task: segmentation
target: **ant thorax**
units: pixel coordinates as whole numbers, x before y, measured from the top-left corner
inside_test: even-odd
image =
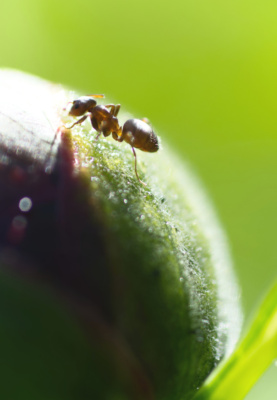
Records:
[[[92,95],[90,96],[84,96],[72,102],[73,104],[68,114],[72,116],[82,116],[81,118],[71,125],[68,129],[74,128],[74,126],[83,122],[89,117],[93,128],[98,132],[96,139],[97,140],[102,133],[106,137],[112,134],[113,139],[119,142],[125,141],[131,146],[135,159],[135,172],[139,181],[144,184],[138,177],[135,147],[146,152],[155,152],[159,150],[158,138],[149,124],[147,120],[133,119],[127,120],[121,128],[117,116],[120,109],[120,104],[116,104],[96,105],[96,101],[90,97],[96,97],[101,98],[105,96],[101,95]]]

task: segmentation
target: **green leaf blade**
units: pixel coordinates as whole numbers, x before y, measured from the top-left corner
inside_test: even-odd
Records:
[[[244,399],[247,394],[255,384],[260,377],[270,365],[277,356],[277,281],[264,300],[248,332],[229,359],[224,360],[215,371],[210,376],[195,397],[195,400],[230,400],[234,399],[239,400]]]

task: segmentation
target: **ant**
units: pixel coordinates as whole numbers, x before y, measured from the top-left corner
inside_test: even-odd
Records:
[[[136,148],[146,152],[155,152],[159,150],[158,138],[146,120],[134,119],[127,120],[121,128],[117,116],[120,109],[120,104],[97,105],[95,98],[104,98],[104,95],[90,95],[88,96],[83,96],[71,102],[72,106],[69,111],[69,115],[74,117],[83,116],[67,128],[70,129],[74,127],[74,126],[83,122],[89,117],[90,118],[92,127],[98,132],[96,139],[98,139],[101,133],[106,137],[112,134],[113,139],[119,142],[125,141],[131,146],[135,159],[135,172],[138,180],[144,185],[146,184],[140,180],[137,171],[137,159],[135,149]]]

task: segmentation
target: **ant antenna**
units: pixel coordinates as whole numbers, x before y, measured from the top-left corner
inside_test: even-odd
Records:
[[[63,109],[63,111],[66,111],[69,104],[73,104],[73,101],[69,101]]]
[[[86,96],[90,97],[101,98],[105,98],[105,95],[103,94],[90,94]]]

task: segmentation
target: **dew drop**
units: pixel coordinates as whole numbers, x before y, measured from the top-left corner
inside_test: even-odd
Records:
[[[11,223],[10,228],[7,234],[8,239],[10,243],[17,244],[19,244],[24,239],[26,228],[28,223],[26,217],[22,215],[18,215],[13,218],[13,219]]]
[[[14,217],[12,221],[12,227],[17,230],[20,231],[24,230],[25,229],[27,225],[27,221],[26,217],[25,217],[21,215],[18,215]]]
[[[30,211],[30,208],[31,210],[33,203],[32,205],[32,201],[29,197],[26,197],[22,198],[19,202],[19,207],[22,212],[26,212]]]

